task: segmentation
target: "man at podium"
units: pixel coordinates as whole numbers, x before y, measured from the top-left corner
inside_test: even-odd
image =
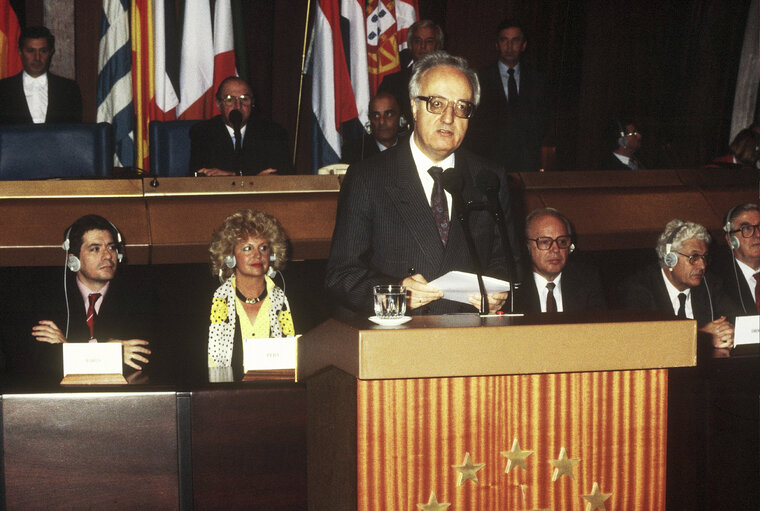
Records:
[[[401,284],[407,287],[407,308],[416,314],[438,314],[476,310],[480,296],[470,297],[472,305],[442,299],[444,294],[428,282],[453,270],[472,272],[479,264],[486,273],[502,278],[506,273],[506,261],[497,227],[490,213],[481,209],[470,212],[468,224],[475,246],[477,261],[470,255],[462,222],[453,219],[465,204],[487,204],[487,195],[478,185],[484,172],[498,187],[498,201],[507,215],[507,228],[513,231],[508,213],[510,203],[504,170],[460,147],[480,96],[478,79],[465,60],[442,52],[434,52],[422,58],[415,66],[409,85],[409,93],[415,125],[413,136],[377,156],[351,166],[341,187],[336,222],[326,273],[326,287],[337,306],[336,315],[371,314],[373,307],[373,285]],[[493,312],[502,308],[508,293],[496,293],[488,296],[488,309]]]

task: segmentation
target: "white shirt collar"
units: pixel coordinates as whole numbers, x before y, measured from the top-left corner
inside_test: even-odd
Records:
[[[673,309],[673,313],[676,315],[680,307],[680,301],[678,297],[679,293],[684,293],[686,296],[685,313],[687,318],[694,319],[693,311],[691,303],[691,287],[683,291],[679,291],[670,281],[667,277],[665,269],[661,268],[661,272],[668,294]]]
[[[36,78],[31,76],[25,71],[22,71],[22,77],[23,85],[25,90],[30,87],[37,88],[47,88],[48,84],[48,77],[47,72],[42,74]]]
[[[736,262],[750,289],[753,298],[758,299],[754,295],[755,291],[756,281],[754,276],[759,270],[752,269],[749,265],[735,258]]]
[[[428,204],[430,204],[434,183],[433,179],[428,172],[431,166],[436,166],[440,167],[444,170],[455,166],[455,157],[454,152],[441,161],[435,162],[428,158],[417,145],[413,133],[409,138],[410,147],[419,178],[424,190]],[[449,193],[445,191],[449,213],[449,218],[451,218],[452,206],[452,199]]]
[[[551,282],[538,273],[534,271],[533,274],[535,284],[538,292],[541,309],[542,312],[546,312],[546,301],[548,293],[547,283]],[[561,290],[562,289],[561,282],[562,273],[560,272],[552,281],[555,285],[553,293],[557,307],[557,311],[560,312],[564,311]]]

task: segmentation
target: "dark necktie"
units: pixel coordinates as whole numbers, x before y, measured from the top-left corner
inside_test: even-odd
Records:
[[[236,130],[234,134],[235,142],[235,151],[236,155],[241,153],[242,145],[242,133],[238,130]]]
[[[508,103],[513,105],[517,101],[518,97],[518,92],[517,87],[516,80],[514,76],[515,70],[512,68],[508,68]]]
[[[554,282],[547,282],[546,286],[548,290],[546,302],[546,312],[557,312],[557,304],[554,296],[553,291],[556,286]]]
[[[677,313],[677,317],[680,319],[686,319],[685,305],[686,303],[687,295],[684,293],[679,293],[678,297],[679,299],[680,305]]]
[[[638,170],[640,169],[640,165],[637,159],[632,156],[629,159],[628,167],[633,170]]]
[[[88,309],[86,315],[86,324],[88,325],[90,333],[90,339],[94,339],[94,326],[96,313],[95,310],[95,305],[96,301],[100,298],[101,294],[99,293],[92,293],[88,295],[89,304]]]
[[[448,235],[450,226],[448,212],[448,206],[446,196],[443,189],[441,176],[443,172],[442,168],[433,166],[428,171],[434,181],[434,184],[431,196],[431,207],[439,232],[441,240],[444,246],[447,244]]]
[[[756,282],[755,287],[755,300],[756,308],[759,315],[760,313],[760,272],[756,272],[754,276]]]

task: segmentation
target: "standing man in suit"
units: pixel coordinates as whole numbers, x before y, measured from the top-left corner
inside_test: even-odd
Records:
[[[252,115],[254,104],[251,88],[242,78],[233,76],[223,79],[216,92],[216,102],[221,114],[211,119],[199,122],[190,129],[191,146],[189,175],[218,176],[241,175],[262,175],[278,173],[292,173],[288,148],[287,133],[279,124]]]
[[[378,89],[378,94],[382,92],[389,92],[395,96],[401,108],[402,115],[410,124],[412,120],[412,113],[408,90],[411,75],[414,64],[427,54],[444,49],[444,34],[440,26],[430,20],[419,20],[412,25],[407,32],[407,43],[411,58],[408,63],[401,63],[401,68],[398,72],[385,76]]]
[[[634,123],[630,120],[624,120],[618,119],[613,122],[613,126],[610,128],[613,142],[614,149],[607,155],[602,163],[600,170],[637,170],[646,168],[642,164],[638,154],[642,144],[642,135],[638,132]]]
[[[569,261],[569,256],[575,249],[572,239],[572,230],[570,222],[563,214],[552,207],[533,210],[526,218],[525,234],[533,271],[533,278],[528,280],[517,292],[516,297],[519,310],[526,313],[601,310],[606,307],[599,274],[595,268],[573,261]]]
[[[724,225],[725,236],[731,253],[731,257],[721,259],[716,266],[716,271],[724,280],[727,292],[737,305],[737,312],[742,315],[753,315],[760,314],[760,205],[752,203],[743,203],[731,208],[727,213]]]
[[[55,38],[46,27],[24,27],[18,41],[18,49],[24,71],[0,81],[0,124],[76,123],[82,121],[82,100],[80,90],[75,81],[55,75],[48,71],[55,51]]]
[[[505,167],[508,172],[538,171],[541,167],[541,147],[547,130],[548,116],[548,103],[544,78],[535,70],[520,60],[528,45],[527,36],[522,26],[515,19],[504,19],[497,28],[497,45],[499,56],[497,62],[479,71],[478,75],[482,88],[482,101],[468,136],[467,145],[474,151]]]
[[[342,149],[342,162],[352,164],[377,154],[393,146],[398,142],[401,125],[401,114],[398,102],[394,96],[387,92],[380,92],[369,103],[369,133],[364,133],[361,139],[347,142]]]
[[[123,364],[140,371],[148,361],[151,352],[148,339],[152,338],[155,326],[153,318],[155,311],[150,294],[145,292],[139,283],[126,278],[116,279],[117,272],[121,258],[121,234],[111,222],[99,215],[87,215],[78,219],[65,231],[63,248],[67,251],[67,269],[76,274],[75,279],[67,279],[65,298],[52,293],[52,301],[46,298],[35,313],[42,318],[32,328],[32,335],[38,342],[53,345],[71,342],[118,342],[123,346]],[[60,350],[51,358],[51,349],[41,356],[52,363],[59,364]]]
[[[699,224],[675,219],[668,223],[658,239],[656,249],[659,265],[647,267],[632,276],[621,284],[621,301],[626,309],[651,310],[666,312],[683,319],[695,319],[700,332],[710,335],[713,348],[729,348],[733,346],[733,326],[727,318],[735,313],[734,305],[724,292],[719,279],[713,275],[708,280],[706,276],[708,249],[711,238],[705,227]]]
[[[338,314],[353,313],[371,315],[373,308],[373,285],[401,284],[406,286],[408,307],[415,314],[440,314],[465,310],[474,311],[480,297],[469,297],[473,306],[443,299],[443,293],[428,282],[453,270],[471,271],[478,264],[487,272],[501,277],[506,272],[501,239],[490,215],[485,210],[471,213],[469,225],[477,248],[478,262],[473,260],[468,250],[462,225],[459,221],[452,222],[452,195],[442,189],[442,169],[461,177],[463,202],[486,202],[486,196],[475,185],[480,172],[491,172],[498,176],[500,202],[507,215],[507,226],[512,228],[505,171],[460,148],[479,97],[479,85],[475,74],[464,59],[441,52],[435,52],[424,57],[415,65],[409,89],[415,125],[412,136],[377,156],[351,166],[341,187],[335,228],[326,273],[326,288],[339,307]],[[508,293],[488,295],[488,308],[494,312],[503,306]]]

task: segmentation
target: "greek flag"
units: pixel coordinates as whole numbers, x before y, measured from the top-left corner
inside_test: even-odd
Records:
[[[114,159],[114,166],[129,167],[134,166],[134,112],[132,94],[130,32],[129,25],[129,0],[103,0],[103,12],[100,37],[97,94],[97,122],[110,122],[113,127],[115,152]]]

